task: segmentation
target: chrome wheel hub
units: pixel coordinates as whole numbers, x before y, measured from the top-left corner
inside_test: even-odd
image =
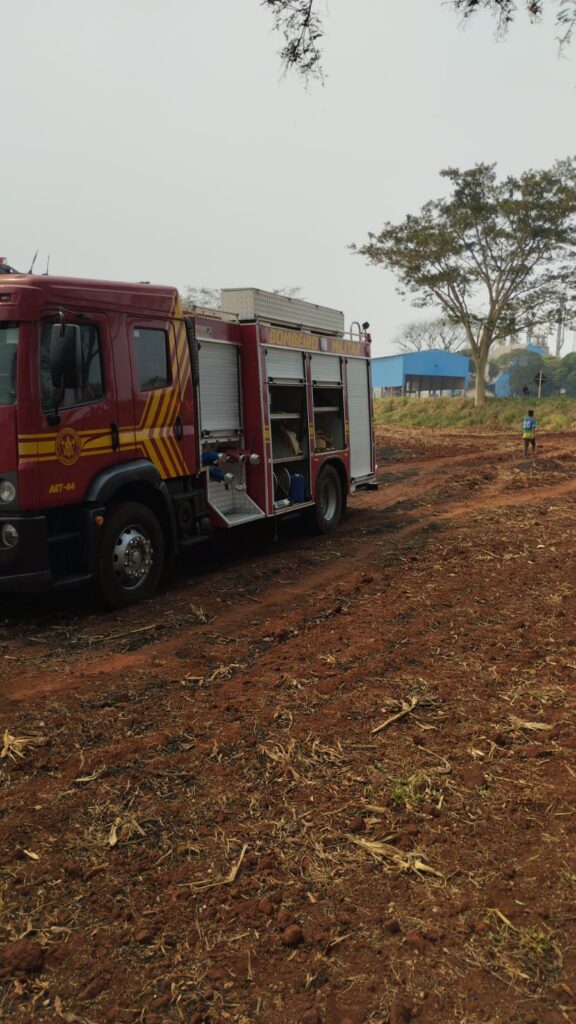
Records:
[[[141,527],[130,526],[125,528],[118,537],[114,547],[113,560],[114,575],[124,587],[131,588],[140,585],[148,576],[153,564],[154,551],[150,539]]]

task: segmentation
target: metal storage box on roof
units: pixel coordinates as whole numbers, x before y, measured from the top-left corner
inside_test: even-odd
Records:
[[[268,322],[295,325],[318,333],[335,334],[344,334],[344,312],[275,293],[252,288],[242,289],[221,289],[221,307],[224,312],[236,314],[242,320],[260,319]]]

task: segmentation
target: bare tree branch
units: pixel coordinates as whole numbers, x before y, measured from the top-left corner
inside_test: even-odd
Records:
[[[446,351],[456,351],[464,345],[467,339],[461,325],[455,324],[445,317],[416,321],[412,321],[404,325],[394,340],[394,343],[399,350],[405,352],[438,349]]]
[[[316,0],[261,0],[262,6],[272,11],[274,20],[274,28],[284,36],[284,45],[280,51],[283,69],[286,72],[295,68],[305,79],[316,78],[322,79],[321,54],[319,43],[324,33],[322,22],[314,7]]]
[[[323,79],[321,44],[324,34],[323,20],[317,9],[318,0],[260,0],[261,6],[270,10],[273,16],[274,28],[284,37],[284,44],[280,51],[284,72],[295,70],[306,80],[313,78]],[[481,11],[486,11],[495,18],[499,33],[504,34],[509,30],[521,10],[525,10],[534,22],[539,21],[545,10],[554,8],[556,12],[556,23],[559,33],[559,42],[563,49],[569,44],[576,26],[576,0],[438,0],[459,12],[465,21]]]

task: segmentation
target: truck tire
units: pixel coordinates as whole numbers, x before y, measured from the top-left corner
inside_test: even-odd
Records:
[[[99,559],[98,587],[108,607],[120,608],[133,604],[152,596],[157,587],[162,573],[164,558],[164,539],[162,529],[155,514],[146,506],[135,502],[124,502],[110,507],[103,530]]]
[[[329,533],[336,529],[340,521],[344,508],[344,502],[340,478],[334,466],[327,465],[321,470],[316,483],[316,499],[312,514],[312,524],[315,531],[324,534]]]

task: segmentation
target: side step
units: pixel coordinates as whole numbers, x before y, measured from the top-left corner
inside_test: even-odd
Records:
[[[225,522],[228,527],[232,527],[245,524],[257,520],[264,518],[264,513],[258,509],[257,513],[248,513],[236,512],[225,516],[216,509],[218,513]]]
[[[227,490],[224,483],[209,480],[207,496],[209,506],[223,522],[225,526],[229,528],[245,524],[257,520],[265,518],[265,514],[240,485],[231,484]]]

